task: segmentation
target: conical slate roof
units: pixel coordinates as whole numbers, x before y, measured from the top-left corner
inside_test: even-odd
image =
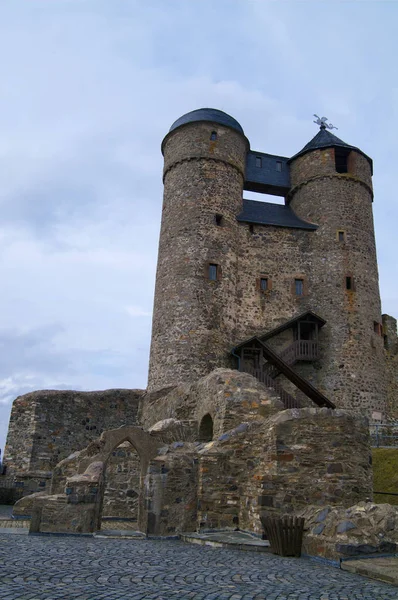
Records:
[[[314,150],[333,147],[339,147],[357,151],[363,155],[369,162],[372,169],[372,159],[357,147],[350,145],[346,143],[326,129],[325,127],[321,127],[320,130],[311,141],[306,144],[300,151],[290,158],[288,162],[290,162],[296,158]]]

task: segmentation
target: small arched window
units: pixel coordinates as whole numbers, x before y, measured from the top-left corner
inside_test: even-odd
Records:
[[[202,419],[200,424],[199,431],[199,442],[208,442],[212,441],[213,437],[213,420],[210,414],[206,414]]]
[[[217,133],[216,131],[212,131],[211,133],[210,140],[212,141],[216,141],[217,139]]]

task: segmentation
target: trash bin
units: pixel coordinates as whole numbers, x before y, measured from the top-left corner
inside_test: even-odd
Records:
[[[304,518],[288,516],[284,517],[268,517],[261,517],[262,524],[271,548],[272,553],[282,556],[291,556],[300,557],[304,526]]]

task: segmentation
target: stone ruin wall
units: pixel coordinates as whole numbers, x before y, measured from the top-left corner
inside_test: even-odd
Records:
[[[268,414],[270,407],[275,405],[279,410],[284,409],[278,395],[266,388],[258,381],[248,374],[236,370],[222,369],[216,369],[211,373],[190,385],[176,387],[163,396],[159,394],[149,394],[145,397],[140,415],[140,421],[145,429],[149,429],[156,422],[171,418],[177,419],[190,426],[189,431],[193,430],[197,432],[196,437],[189,436],[190,441],[197,440],[200,423],[205,415],[210,414],[213,422],[213,440],[224,432],[244,422],[258,419]]]
[[[7,466],[7,477],[12,476],[29,491],[45,490],[53,469],[57,463],[75,451],[85,448],[89,442],[96,439],[103,431],[124,425],[136,424],[139,402],[144,392],[140,390],[116,390],[95,392],[55,391],[40,391],[27,394],[17,398],[13,404],[3,463]]]
[[[288,513],[293,514],[309,505],[320,506],[326,505],[347,507],[372,496],[372,473],[367,419],[357,419],[347,411],[324,409],[303,409],[277,412],[265,419],[241,424],[207,444],[194,444],[190,442],[176,442],[162,449],[159,455],[151,461],[145,484],[149,532],[168,536],[176,532],[215,529],[241,529],[261,533],[260,515]]]
[[[215,444],[202,452],[199,467],[199,511],[198,520],[202,528],[239,528],[261,532],[260,514],[292,513],[310,504],[321,506],[325,504],[350,506],[361,500],[372,497],[372,474],[368,428],[368,421],[343,410],[313,409],[290,410],[276,414],[263,423],[244,424],[222,436]]]
[[[104,517],[123,518],[129,518],[135,520],[138,518],[138,500],[140,492],[140,472],[141,468],[139,455],[132,445],[128,442],[124,442],[114,450],[108,460],[104,477],[104,486],[103,509],[102,514]]]
[[[176,442],[161,450],[166,454],[161,454],[151,461],[145,481],[145,505],[148,511],[148,526],[147,533],[167,536],[186,531],[196,531],[197,525],[198,483],[198,462],[197,447],[190,443]]]
[[[219,369],[193,387],[193,395],[204,410],[208,410],[206,403],[217,398],[224,417],[215,417],[215,435],[213,441],[207,443],[191,440],[174,441],[174,421],[149,433],[136,426],[107,431],[84,450],[65,460],[55,469],[52,495],[25,498],[15,507],[22,514],[36,503],[42,507],[43,531],[91,531],[100,526],[103,495],[108,471],[113,479],[118,472],[117,465],[124,465],[128,450],[127,441],[136,449],[140,459],[141,484],[138,501],[138,526],[141,531],[158,535],[169,535],[183,531],[218,528],[239,528],[260,532],[260,514],[296,511],[308,504],[349,506],[372,495],[372,485],[368,424],[366,419],[345,411],[314,408],[283,411],[280,401],[251,376],[243,373]],[[115,490],[125,492],[131,484],[126,471]],[[121,502],[119,506],[125,518],[134,513],[135,509]],[[104,513],[106,517],[107,503],[105,495]]]

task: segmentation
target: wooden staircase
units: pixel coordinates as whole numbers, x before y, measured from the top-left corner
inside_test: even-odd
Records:
[[[251,338],[234,349],[233,354],[239,357],[239,369],[250,374],[277,393],[286,408],[300,408],[301,404],[297,399],[284,389],[280,382],[276,380],[277,375],[282,374],[319,407],[335,408],[335,405],[308,381],[291,368],[298,361],[314,361],[319,359],[318,332],[318,322],[326,323],[313,313],[306,313],[290,321],[265,335],[260,338],[256,337]],[[295,335],[295,341],[280,353],[275,352],[265,341],[280,333],[283,329],[298,325]],[[303,325],[314,325],[315,329],[314,339],[300,339],[300,319]],[[308,317],[314,321],[308,321]]]
[[[275,391],[284,405],[285,409],[292,408],[300,408],[301,406],[299,401],[285,390],[279,382],[275,380],[272,376],[267,373],[267,369],[251,369],[247,367],[243,370],[248,373],[257,379],[267,387]],[[271,365],[266,364],[266,367],[270,367],[270,370],[274,370],[276,368]]]

